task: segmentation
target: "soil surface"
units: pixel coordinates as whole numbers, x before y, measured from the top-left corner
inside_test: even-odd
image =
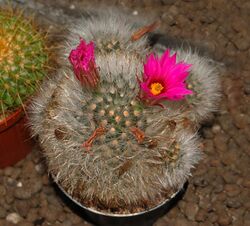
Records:
[[[80,17],[87,7],[103,7],[103,11],[109,5],[123,7],[128,7],[131,17],[142,16],[161,18],[162,24],[159,31],[175,38],[185,39],[209,49],[214,58],[219,61],[225,66],[225,71],[222,77],[222,85],[223,93],[219,112],[215,114],[212,120],[204,124],[200,132],[204,146],[205,157],[193,172],[193,176],[189,181],[189,187],[183,199],[171,211],[156,222],[153,226],[225,226],[229,225],[238,226],[250,226],[250,125],[250,31],[249,27],[250,15],[250,0],[140,0],[100,1],[94,0],[90,1],[84,0],[80,1],[58,0],[14,0],[10,2],[26,10],[27,15],[34,14],[39,24],[48,31],[50,40],[55,43],[63,39],[63,34],[68,23],[74,23],[74,19]],[[0,226],[11,226],[15,225],[24,226],[90,226],[90,224],[71,211],[55,192],[52,182],[48,177],[45,164],[38,147],[33,152],[15,166],[0,170]],[[0,0],[0,4],[4,3]]]

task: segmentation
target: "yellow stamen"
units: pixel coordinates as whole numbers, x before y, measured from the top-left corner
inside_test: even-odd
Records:
[[[152,83],[150,86],[150,90],[153,95],[157,95],[161,93],[161,92],[164,88],[161,83]]]

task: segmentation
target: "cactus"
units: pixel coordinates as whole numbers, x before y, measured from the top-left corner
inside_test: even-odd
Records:
[[[178,82],[178,90],[182,90],[183,95],[171,98],[183,99],[179,101],[171,101],[165,98],[156,100],[142,93],[142,82],[146,83],[149,75],[142,77],[146,70],[145,56],[150,54],[147,43],[143,41],[140,47],[130,40],[131,31],[126,28],[133,25],[120,26],[125,20],[111,20],[120,17],[114,12],[105,16],[102,22],[102,26],[99,26],[100,19],[93,19],[85,21],[83,27],[80,22],[81,43],[76,49],[77,36],[71,35],[68,41],[68,46],[75,46],[70,49],[66,48],[72,66],[61,67],[56,76],[41,87],[40,95],[35,98],[30,109],[30,123],[34,136],[38,135],[41,146],[47,159],[48,169],[58,183],[74,198],[86,206],[99,210],[120,213],[131,213],[141,211],[159,204],[183,186],[195,164],[201,159],[201,153],[198,138],[196,131],[199,119],[195,109],[198,105],[199,97],[205,96],[206,86],[197,82],[197,88],[188,90],[184,87],[193,84],[193,76],[186,80],[188,84],[182,81],[189,74],[186,70],[190,63],[195,64],[192,57],[188,58],[185,52],[177,51],[177,61],[184,60],[189,64],[175,62],[175,56],[163,56],[169,60],[170,65],[176,74],[180,73],[182,80]],[[100,44],[99,39],[106,41],[108,37],[115,37],[121,43],[125,43],[123,48],[111,47],[112,51],[106,49],[106,45]],[[200,73],[196,66],[190,70],[190,75]],[[87,44],[82,40],[92,41],[96,45],[94,54],[92,43]],[[192,108],[190,98],[194,98],[196,102]],[[205,66],[201,64],[204,74],[208,73]],[[162,64],[166,66],[163,59],[155,59]],[[205,80],[214,79],[212,72],[210,77]],[[210,104],[215,101],[216,93]],[[116,37],[117,33],[124,35]],[[154,86],[157,92],[159,87]],[[152,66],[152,61],[147,64]],[[120,31],[115,30],[118,26]]]
[[[0,98],[0,108],[1,106],[0,119],[5,117],[10,113],[25,103],[30,95],[33,94],[39,82],[45,76],[44,65],[46,64],[48,56],[45,51],[44,40],[41,34],[36,31],[34,26],[27,20],[23,18],[21,14],[2,9],[0,12]]]

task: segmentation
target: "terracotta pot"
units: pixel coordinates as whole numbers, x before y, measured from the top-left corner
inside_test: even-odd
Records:
[[[93,224],[97,226],[153,226],[154,222],[168,212],[171,208],[175,206],[178,201],[183,197],[188,186],[188,182],[186,182],[181,189],[172,195],[170,199],[165,200],[164,202],[157,206],[151,209],[141,212],[130,214],[118,214],[106,213],[95,210],[84,206],[75,200],[67,193],[65,191],[58,183],[55,183],[55,187],[58,193],[67,205],[76,213],[81,217],[85,219]]]
[[[1,120],[0,123],[0,168],[2,168],[13,165],[26,156],[32,149],[32,143],[28,130],[25,125],[25,124],[27,120],[24,113],[22,109],[20,108],[5,119]]]

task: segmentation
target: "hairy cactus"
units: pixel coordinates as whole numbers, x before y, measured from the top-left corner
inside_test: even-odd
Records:
[[[190,131],[183,129],[168,117],[166,110],[161,108],[145,108],[136,100],[137,88],[134,74],[140,62],[135,57],[110,55],[101,57],[97,62],[102,71],[101,76],[100,89],[92,92],[83,89],[74,77],[71,71],[64,71],[64,76],[54,91],[50,100],[42,112],[39,112],[40,117],[33,118],[33,131],[39,135],[41,145],[47,157],[50,171],[58,182],[72,195],[77,198],[86,205],[119,211],[126,210],[132,212],[144,207],[153,205],[157,202],[163,201],[167,196],[172,194],[173,190],[181,187],[190,173],[190,168],[201,158],[197,142],[197,137]],[[97,128],[103,128],[102,134],[95,139],[89,150],[86,142]],[[140,128],[138,132],[145,131],[145,138],[141,143],[133,128]],[[36,106],[41,106],[41,102],[37,100]]]
[[[44,76],[44,66],[47,61],[47,53],[44,51],[45,49],[43,37],[36,31],[33,25],[29,21],[24,19],[20,14],[16,14],[5,10],[0,10],[0,104],[1,110],[0,115],[0,119],[5,117],[9,113],[22,105],[35,90],[36,87],[39,82]]]
[[[198,139],[196,132],[197,125],[202,113],[197,114],[197,110],[192,107],[190,98],[194,98],[194,106],[198,107],[199,96],[203,97],[207,91],[205,83],[214,79],[213,74],[196,86],[193,79],[199,77],[200,72],[208,73],[205,68],[200,69],[197,65],[193,66],[200,58],[194,59],[181,50],[177,51],[177,63],[175,54],[171,56],[168,49],[160,59],[151,54],[145,65],[144,51],[150,54],[146,41],[136,45],[131,39],[131,31],[126,28],[134,25],[125,25],[118,15],[112,13],[101,17],[93,18],[78,25],[81,36],[80,45],[74,49],[79,43],[79,38],[72,40],[73,35],[69,38],[68,43],[71,48],[66,50],[74,70],[70,67],[64,67],[58,71],[56,76],[41,87],[41,92],[34,100],[30,110],[30,123],[34,135],[38,135],[41,146],[47,158],[48,167],[55,180],[74,198],[85,205],[100,210],[121,213],[131,213],[155,206],[171,196],[178,189],[183,186],[189,175],[191,170],[201,157]],[[98,45],[98,40],[110,40],[115,36],[119,43],[124,43],[124,47],[118,50],[112,47],[112,51],[106,50],[106,45]],[[187,79],[187,85],[184,81],[189,73],[197,75]],[[102,18],[102,26],[99,26],[100,18]],[[211,99],[211,106],[216,97]],[[83,41],[88,39],[89,45]],[[94,55],[93,42],[96,50]],[[194,90],[190,85],[195,86]]]

